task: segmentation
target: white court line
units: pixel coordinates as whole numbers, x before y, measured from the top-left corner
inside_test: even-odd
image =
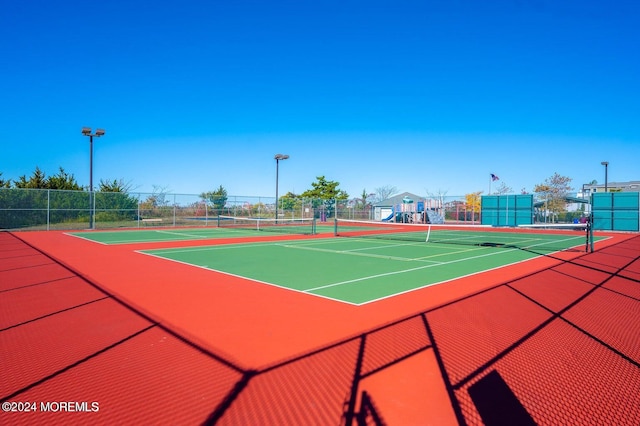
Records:
[[[355,279],[339,282],[317,287],[305,290],[305,291],[309,292],[351,283],[386,276],[396,275],[438,266],[442,266],[457,263],[464,262],[470,260],[486,257],[513,251],[519,251],[519,248],[513,248],[515,249],[501,250],[477,256],[467,257],[461,259],[433,264],[425,265],[413,268],[406,269],[404,270],[372,275]],[[551,242],[544,242],[530,247],[545,245]],[[569,241],[577,237],[570,237],[562,241]]]
[[[109,244],[98,241],[79,235],[69,232],[65,232],[64,235],[65,235],[81,239],[92,242],[92,243],[96,243],[104,245],[108,245]]]
[[[394,244],[376,245],[372,247],[367,247],[345,250],[340,250],[324,249],[315,247],[306,247],[302,244],[278,244],[288,248],[310,250],[324,252],[353,255],[403,261],[426,261],[434,263],[443,263],[441,262],[428,260],[436,257],[453,255],[473,251],[482,250],[486,248],[481,247],[465,248],[447,247],[447,252],[412,258],[362,253],[362,251],[369,250],[385,249],[391,247],[412,246],[424,248],[435,249],[439,247],[427,245],[426,243],[405,243],[401,244],[395,243]],[[374,242],[369,239],[358,239],[355,241],[370,243]],[[445,249],[442,245],[440,248]],[[455,251],[451,250],[455,248]]]
[[[337,250],[309,247],[300,246],[284,244],[278,244],[283,247],[300,250],[305,250],[339,254],[350,255],[355,256],[366,257],[402,261],[416,261],[420,259],[418,259],[385,255],[380,255],[368,253],[363,253],[356,250]]]
[[[352,305],[359,306],[420,289],[425,287],[444,283],[464,277],[473,275],[527,261],[535,257],[530,258],[461,276],[437,282],[420,285],[404,291],[358,303],[319,294],[312,292],[323,289],[363,281],[379,277],[395,275],[438,266],[463,262],[474,259],[501,254],[507,252],[521,250],[517,248],[495,251],[477,256],[445,262],[434,263],[404,270],[374,275],[325,285],[303,290],[295,289],[287,286],[264,281],[215,269],[208,267],[163,257],[161,253],[167,254],[194,251],[219,250],[256,247],[263,246],[284,246],[288,248],[303,249],[314,249],[304,245],[323,244],[333,244],[339,242],[333,239],[322,240],[291,242],[287,245],[280,242],[258,242],[246,244],[240,243],[221,246],[210,246],[195,248],[137,251],[136,252],[183,264],[205,269],[263,284],[271,285],[279,288]],[[460,250],[455,253],[448,252],[428,257],[444,256],[469,251],[483,250],[482,246],[468,249]],[[325,250],[331,252],[343,254],[357,254],[352,251]],[[537,244],[528,247],[543,246],[558,241]],[[363,242],[371,243],[373,241],[366,239],[358,239]],[[378,245],[377,248],[389,247],[389,245]],[[400,260],[405,261],[415,259],[401,258]],[[579,237],[571,237],[564,240],[571,240]],[[422,246],[422,243],[416,243],[415,246]]]
[[[499,252],[489,253],[482,255],[476,256],[450,261],[431,264],[403,270],[373,275],[350,280],[330,284],[305,290],[309,292],[351,283],[355,282],[364,281],[370,279],[406,273],[437,266],[442,266],[455,263],[463,262],[474,259],[491,256],[498,254],[504,253],[504,251]],[[518,249],[512,249],[508,251],[514,251]]]
[[[204,236],[178,232],[173,231],[157,230],[155,232],[163,234],[176,235],[187,238],[188,237],[201,238],[205,239],[206,238],[210,238],[211,236],[210,235]]]
[[[256,279],[249,277],[236,274],[212,268],[205,265],[200,265],[183,261],[168,258],[154,254],[141,251],[136,251],[136,253],[157,258],[163,260],[177,263],[219,273],[225,275],[242,279],[243,280],[251,281],[257,283],[276,287],[285,290],[321,298],[329,300],[356,306],[360,306],[360,304],[341,299],[333,298],[332,297],[318,294],[308,293],[307,290],[300,290],[287,286],[273,283]]]

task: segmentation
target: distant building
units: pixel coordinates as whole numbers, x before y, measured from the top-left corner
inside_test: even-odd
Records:
[[[640,192],[640,181],[631,181],[627,182],[607,182],[607,192]],[[605,184],[584,184],[582,187],[582,191],[578,192],[577,196],[580,198],[588,198],[592,193],[596,193],[605,192]]]
[[[608,182],[606,192],[640,192],[640,181],[629,181],[627,182]],[[577,191],[576,197],[583,199],[590,200],[592,194],[605,192],[605,183],[601,184],[583,184],[581,191]],[[588,205],[586,205],[586,213],[589,213]]]

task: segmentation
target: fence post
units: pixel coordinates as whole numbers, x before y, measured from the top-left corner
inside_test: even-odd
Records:
[[[50,229],[50,189],[47,189],[47,231],[51,230]]]

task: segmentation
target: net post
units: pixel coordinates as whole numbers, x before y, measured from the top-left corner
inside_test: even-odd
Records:
[[[431,224],[429,223],[428,225],[426,238],[425,241],[425,242],[429,242],[431,228]]]
[[[594,220],[593,203],[594,195],[595,194],[591,193],[590,206],[590,213],[587,220],[587,224],[590,242],[590,249],[593,254],[594,251],[594,237],[593,230]]]
[[[334,219],[334,236],[338,237],[338,222],[337,215]]]
[[[588,223],[585,229],[586,238],[585,239],[585,252],[589,253],[590,241],[590,235],[589,226]]]
[[[594,251],[594,237],[592,223],[589,221],[587,224],[587,247],[586,251],[589,252],[593,253]]]

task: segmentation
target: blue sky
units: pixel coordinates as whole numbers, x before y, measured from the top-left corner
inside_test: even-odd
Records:
[[[123,1],[94,2],[63,0],[52,2],[26,0],[4,2],[0,16],[0,145],[0,171],[5,180],[31,174],[37,165],[49,176],[62,167],[84,186],[89,185],[89,142],[80,132],[82,126],[106,128],[106,136],[95,140],[94,181],[122,179],[135,191],[146,192],[156,187],[179,193],[198,193],[224,186],[230,195],[267,196],[275,195],[275,153],[290,154],[290,159],[280,163],[280,194],[308,190],[319,175],[338,182],[352,197],[387,186],[419,194],[446,192],[449,196],[488,190],[491,172],[516,191],[531,189],[555,173],[571,177],[575,189],[593,180],[604,182],[603,160],[609,161],[609,181],[640,180],[640,32],[638,25],[640,3],[633,1],[522,0],[324,1]]]

